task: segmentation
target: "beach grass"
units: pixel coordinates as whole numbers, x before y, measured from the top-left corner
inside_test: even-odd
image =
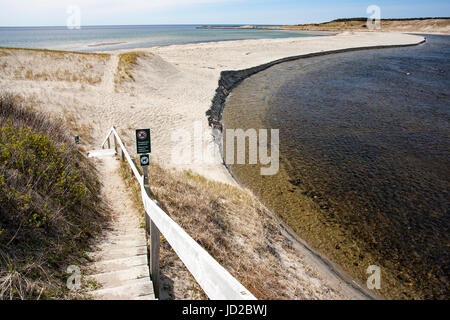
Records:
[[[40,49],[0,48],[0,69],[3,73],[3,77],[15,80],[42,81],[51,81],[81,83],[92,85],[97,85],[101,83],[103,74],[101,69],[109,59],[109,54],[85,53],[60,51]]]
[[[204,248],[239,281],[259,299],[307,299],[313,290],[300,271],[296,274],[295,266],[287,263],[286,255],[293,253],[290,242],[280,234],[279,227],[269,211],[252,195],[246,191],[228,184],[212,181],[190,171],[180,171],[165,169],[155,162],[149,169],[152,198],[158,200],[162,209]],[[162,236],[161,249],[161,267],[163,290],[169,291],[169,297],[177,299],[206,299],[207,297],[182,263],[165,239]],[[140,188],[127,163],[122,161],[120,172],[130,190],[130,194],[139,212],[144,212],[140,195]],[[306,272],[313,274],[312,269]]]
[[[88,259],[85,253],[88,249],[90,239],[100,232],[102,224],[107,220],[99,195],[100,185],[96,171],[91,162],[80,153],[68,134],[68,129],[47,115],[20,104],[13,96],[2,94],[0,98],[0,278],[0,299],[75,299],[83,297],[81,291],[73,292],[66,287],[66,282],[69,276],[65,269],[70,265],[84,266]]]
[[[119,60],[115,79],[115,83],[118,84],[124,81],[135,81],[132,71],[137,66],[139,58],[145,57],[149,53],[141,52],[126,52],[128,53],[123,53],[119,55]]]

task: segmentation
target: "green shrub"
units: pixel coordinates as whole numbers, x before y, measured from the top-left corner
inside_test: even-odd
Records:
[[[68,293],[65,287],[66,274],[64,272],[68,265],[79,264],[88,246],[88,240],[99,231],[105,217],[100,207],[100,186],[95,169],[85,156],[80,153],[70,137],[66,128],[46,115],[17,104],[12,97],[3,95],[0,99],[0,299],[63,298]]]

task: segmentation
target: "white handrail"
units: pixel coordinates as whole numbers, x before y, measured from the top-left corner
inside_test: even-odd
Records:
[[[110,136],[114,129],[114,127],[112,127],[109,131],[106,137],[101,145],[102,149],[108,140]]]
[[[102,146],[106,143],[112,132],[116,138],[141,187],[142,200],[147,214],[174,250],[207,295],[212,300],[257,300],[254,296],[191,237],[156,204],[150,199],[145,190],[143,176],[141,176],[125,147],[114,127],[112,127]]]

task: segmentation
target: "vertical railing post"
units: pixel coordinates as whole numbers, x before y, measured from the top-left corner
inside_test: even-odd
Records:
[[[113,126],[114,131],[112,132],[114,141],[114,148],[117,155],[117,141],[116,136],[114,130],[115,132],[116,128],[117,127]]]
[[[156,226],[153,221],[150,221],[150,231],[151,239],[150,260],[151,264],[150,265],[152,278],[154,282],[154,286],[155,296],[158,300],[159,296],[160,286],[160,231]]]
[[[150,193],[150,188],[148,176],[148,167],[142,167],[143,172],[144,186],[145,191],[148,196],[150,197],[151,191]],[[148,234],[151,234],[150,225],[150,219],[149,215],[145,212],[146,230]]]
[[[157,227],[150,218],[148,214],[145,211],[146,230],[150,237],[150,253],[149,251],[150,272],[154,288],[155,296],[158,300],[160,292],[160,233]],[[150,197],[151,196],[148,175],[148,169],[147,165],[142,167],[143,171],[144,187],[146,194]]]
[[[134,176],[134,173],[132,168],[130,166],[130,171],[132,176]],[[136,165],[135,158],[131,157],[131,161]]]

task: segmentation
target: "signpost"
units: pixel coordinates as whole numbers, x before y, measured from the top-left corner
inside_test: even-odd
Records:
[[[150,237],[150,250],[149,254],[150,260],[152,281],[154,285],[156,298],[159,298],[159,288],[160,286],[159,281],[160,275],[159,258],[160,234],[158,229],[151,219],[149,218],[148,214],[145,214],[146,220],[146,230]],[[140,157],[140,164],[142,168],[144,181],[144,188],[148,196],[151,197],[148,175],[148,167],[150,163],[151,143],[150,129],[138,129],[136,132],[136,150]]]
[[[79,136],[75,136],[74,139],[75,137],[75,143],[78,144],[79,144]]]

